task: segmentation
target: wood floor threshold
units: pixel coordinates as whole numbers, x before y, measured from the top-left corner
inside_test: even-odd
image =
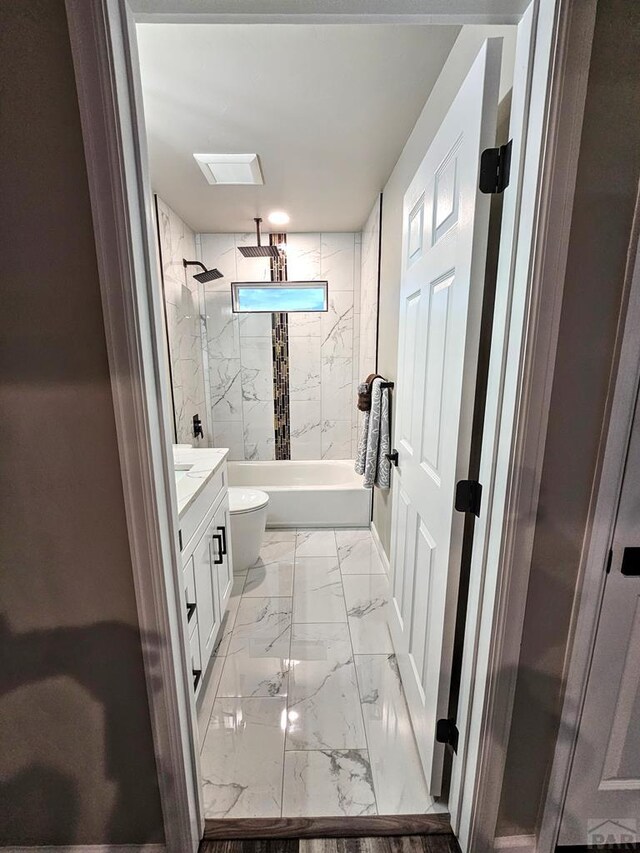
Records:
[[[420,835],[441,835],[452,834],[449,814],[416,815],[407,815],[338,817],[246,818],[205,819],[204,840],[302,838],[333,838]]]

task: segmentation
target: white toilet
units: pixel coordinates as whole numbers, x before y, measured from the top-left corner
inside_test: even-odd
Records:
[[[242,574],[255,563],[259,555],[266,525],[269,497],[266,492],[252,488],[242,487],[229,487],[229,505],[231,520],[231,536],[233,552],[233,562],[234,574]]]

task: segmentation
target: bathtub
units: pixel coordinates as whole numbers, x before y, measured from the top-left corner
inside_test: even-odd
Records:
[[[324,460],[320,461],[232,461],[228,463],[229,486],[248,486],[263,490],[270,495],[267,527],[369,527],[370,521],[371,491],[362,487],[362,478],[354,472],[354,462],[349,460]]]

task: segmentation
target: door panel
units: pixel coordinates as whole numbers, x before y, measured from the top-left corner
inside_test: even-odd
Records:
[[[477,187],[481,150],[495,144],[501,41],[491,39],[484,44],[405,195],[403,231],[403,267],[400,302],[396,443],[400,459],[393,483],[392,571],[393,577],[392,633],[425,773],[432,795],[440,794],[443,747],[435,742],[436,719],[446,716],[463,524],[463,517],[453,511],[456,480],[467,478],[489,218],[489,197],[481,195]]]
[[[613,843],[640,842],[640,576],[622,574],[622,566],[626,547],[640,547],[640,411],[636,410],[613,541],[611,566],[606,580],[592,661],[561,825],[559,844],[564,845],[603,843],[598,833]]]

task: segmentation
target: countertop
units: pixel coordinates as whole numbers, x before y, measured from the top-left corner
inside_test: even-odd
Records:
[[[176,470],[176,488],[179,519],[181,518],[191,505],[204,485],[214,476],[228,455],[229,450],[225,448],[194,448],[184,445],[173,445],[174,466],[190,465],[189,470]]]

